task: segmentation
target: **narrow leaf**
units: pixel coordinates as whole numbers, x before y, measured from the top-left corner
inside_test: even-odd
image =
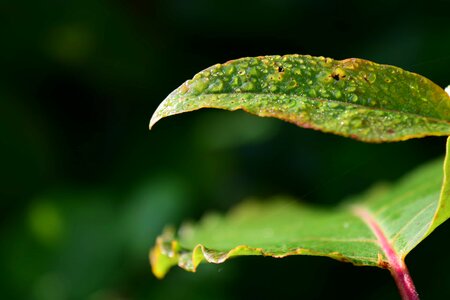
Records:
[[[360,59],[335,60],[328,58],[303,55],[287,55],[285,56],[267,56],[252,58],[244,58],[213,66],[197,74],[171,93],[160,105],[150,121],[150,128],[160,119],[172,115],[204,108],[216,108],[234,111],[240,109],[259,116],[278,118],[306,128],[311,128],[369,142],[397,141],[432,135],[450,135],[450,97],[443,89],[424,77],[393,66],[383,65]]]
[[[448,163],[450,138],[447,143],[444,176],[442,170],[442,159],[423,166],[408,175],[390,188],[375,188],[364,194],[353,198],[336,208],[324,208],[305,205],[292,199],[278,198],[266,202],[246,201],[225,216],[215,214],[207,215],[200,223],[183,226],[176,236],[173,230],[168,230],[157,239],[156,246],[151,250],[150,257],[153,273],[161,279],[172,266],[177,265],[189,271],[194,271],[201,262],[221,263],[231,257],[249,255],[259,255],[277,257],[283,257],[291,255],[308,255],[325,256],[357,265],[374,266],[390,269],[392,273],[396,267],[406,269],[403,263],[405,256],[440,224],[450,217],[450,198],[448,184],[450,169]]]

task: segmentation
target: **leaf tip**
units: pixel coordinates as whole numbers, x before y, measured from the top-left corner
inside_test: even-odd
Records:
[[[159,105],[153,114],[150,120],[149,126],[149,130],[151,130],[156,123],[163,118],[171,114],[166,112],[168,104],[167,106],[168,99],[170,99],[171,95],[170,95],[164,99]]]
[[[158,111],[156,111],[152,116],[150,120],[149,126],[149,130],[151,130],[156,123],[162,118],[158,113]]]

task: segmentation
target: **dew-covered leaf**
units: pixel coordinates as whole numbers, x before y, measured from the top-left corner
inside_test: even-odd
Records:
[[[150,121],[150,128],[163,117],[204,108],[216,108],[234,111],[240,109],[262,117],[275,117],[307,128],[311,128],[369,142],[396,141],[431,135],[450,135],[450,96],[441,88],[423,76],[403,70],[397,67],[379,64],[361,59],[346,59],[341,61],[328,58],[303,55],[288,55],[284,56],[267,56],[234,60],[223,64],[217,64],[197,74],[171,93],[160,105]]]
[[[244,202],[226,215],[212,214],[206,216],[197,224],[183,225],[176,235],[174,230],[166,230],[157,240],[156,246],[149,252],[153,273],[161,279],[172,266],[177,265],[189,271],[194,271],[201,262],[221,263],[231,257],[249,255],[259,255],[277,257],[283,257],[291,255],[308,255],[325,256],[357,265],[374,266],[391,269],[397,265],[402,267],[405,256],[439,225],[450,217],[450,194],[448,183],[450,173],[449,158],[449,138],[443,173],[441,159],[425,165],[412,172],[391,187],[376,187],[362,195],[351,198],[336,208],[326,208],[309,206],[289,198],[278,198],[263,202],[253,201]]]

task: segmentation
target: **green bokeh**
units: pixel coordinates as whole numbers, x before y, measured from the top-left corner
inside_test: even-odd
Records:
[[[0,298],[7,299],[280,299],[288,298],[315,299],[397,299],[395,286],[388,273],[381,270],[355,267],[323,258],[295,257],[279,260],[257,257],[237,259],[220,266],[203,266],[196,275],[174,269],[162,282],[151,275],[147,255],[156,235],[168,224],[179,225],[183,220],[199,218],[207,210],[225,211],[248,196],[265,197],[282,194],[298,197],[310,203],[332,204],[363,190],[375,182],[395,180],[418,164],[444,154],[445,138],[430,138],[392,144],[371,145],[299,128],[276,120],[260,119],[240,112],[200,111],[167,119],[148,132],[149,117],[166,95],[197,72],[216,63],[246,56],[298,53],[337,58],[358,57],[393,65],[422,74],[443,87],[450,83],[450,18],[448,1],[319,1],[275,0],[253,1],[162,0],[148,1],[131,0],[17,1],[5,0],[0,5],[0,67],[0,151],[1,156],[0,217]],[[409,269],[424,299],[448,298],[449,275],[445,271],[450,262],[446,249],[449,225],[445,224],[408,256]]]

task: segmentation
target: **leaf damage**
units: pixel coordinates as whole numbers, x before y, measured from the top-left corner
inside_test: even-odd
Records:
[[[304,127],[344,136],[367,142],[379,142],[398,141],[432,135],[441,136],[450,134],[450,97],[443,89],[424,77],[393,66],[379,64],[366,60],[353,58],[340,61],[322,57],[314,57],[306,55],[286,55],[284,56],[267,56],[243,58],[215,65],[197,74],[174,91],[160,104],[150,121],[150,128],[162,118],[173,115],[205,108],[215,108],[233,111],[241,109],[251,114],[263,117],[274,117]]]

